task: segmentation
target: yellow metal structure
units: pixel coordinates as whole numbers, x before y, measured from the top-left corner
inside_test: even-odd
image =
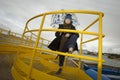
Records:
[[[104,61],[102,58],[102,39],[105,35],[102,32],[102,17],[105,15],[101,12],[92,11],[80,10],[61,10],[57,11],[54,11],[41,14],[34,17],[33,17],[27,21],[25,27],[21,40],[19,42],[21,43],[8,44],[0,44],[0,52],[6,53],[5,52],[5,51],[8,52],[12,52],[12,51],[17,53],[16,55],[16,59],[13,66],[12,70],[12,74],[15,80],[92,80],[92,78],[87,75],[81,68],[81,59],[84,59],[92,61],[98,62],[98,71],[97,80],[102,80],[102,62]],[[45,20],[46,16],[54,14],[60,14],[63,13],[70,13],[87,14],[96,15],[98,16],[97,19],[96,19],[84,29],[82,30],[72,30],[62,29],[48,28],[44,28]],[[45,49],[44,50],[43,46],[47,46],[50,42],[50,41],[40,37],[41,36],[41,32],[44,32],[42,31],[47,32],[49,31],[54,32],[58,31],[61,32],[70,32],[77,33],[81,35],[80,40],[80,51],[79,55],[71,54]],[[78,65],[77,67],[64,66],[63,69],[63,73],[60,75],[55,75],[56,70],[58,69],[58,65],[54,62],[58,62],[59,61],[55,60],[56,54],[72,57],[79,59],[79,61],[78,63],[74,63]],[[93,57],[83,56],[82,53],[82,45],[89,42],[94,41],[94,40],[98,40],[98,57]],[[42,17],[42,20],[39,29],[30,30],[28,25],[30,22],[38,17]],[[98,32],[94,32],[86,31],[96,23],[97,22],[99,23],[98,26],[99,31]],[[95,37],[86,41],[83,41],[84,34],[96,36]],[[26,36],[27,33],[30,33],[30,36]],[[4,30],[0,30],[1,33],[0,36]],[[18,34],[15,34],[14,37],[17,37]],[[37,34],[34,34],[34,32],[37,32]],[[8,47],[8,48],[6,51],[5,48]],[[35,39],[33,39],[33,37],[34,35]],[[47,43],[45,42],[43,41],[47,41]]]

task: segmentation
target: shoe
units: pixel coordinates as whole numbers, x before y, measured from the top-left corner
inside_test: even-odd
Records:
[[[62,71],[62,68],[58,68],[60,69],[55,73],[58,75],[60,75]]]
[[[72,55],[73,50],[72,46],[70,49],[69,47],[68,53],[71,53]]]
[[[72,51],[68,51],[68,53],[72,54]]]

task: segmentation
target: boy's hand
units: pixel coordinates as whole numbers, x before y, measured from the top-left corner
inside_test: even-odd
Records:
[[[69,38],[67,37],[70,37],[70,35],[71,34],[67,33],[66,32],[65,37]]]

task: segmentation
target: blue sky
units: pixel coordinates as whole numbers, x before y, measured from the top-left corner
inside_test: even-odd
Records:
[[[103,19],[103,31],[106,36],[103,40],[103,48],[104,52],[109,52],[120,53],[120,36],[119,38],[120,30],[120,11],[119,6],[120,8],[120,0],[0,0],[0,27],[7,29],[9,29],[12,31],[17,32],[22,34],[24,27],[26,21],[30,18],[38,14],[45,12],[57,10],[64,9],[87,10],[91,10],[104,12],[105,15]],[[86,48],[86,49],[94,51],[96,48],[96,44],[90,43],[83,46]],[[86,18],[85,20],[82,16],[80,19],[81,20],[80,23],[81,24],[80,26],[82,27],[90,21]],[[49,39],[49,38],[46,34],[45,37]],[[49,19],[48,21],[50,21]],[[85,21],[82,21],[83,20]]]

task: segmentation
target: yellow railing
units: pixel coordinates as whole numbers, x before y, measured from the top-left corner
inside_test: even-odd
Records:
[[[24,37],[26,33],[30,33],[31,34],[31,38],[32,40],[32,35],[34,35],[36,36],[36,38],[35,44],[33,50],[32,57],[30,61],[29,67],[29,71],[27,75],[27,80],[29,80],[30,77],[32,72],[33,61],[35,57],[36,51],[38,50],[46,52],[49,52],[54,54],[58,54],[66,56],[75,57],[73,58],[78,58],[80,61],[79,60],[79,64],[78,68],[80,68],[81,62],[80,62],[81,60],[79,59],[85,59],[98,62],[98,71],[97,80],[102,80],[102,61],[103,63],[102,54],[102,39],[105,35],[102,32],[102,17],[105,15],[101,12],[92,11],[82,10],[58,10],[60,11],[56,11],[44,13],[31,18],[32,19],[29,19],[26,23],[22,37],[20,44],[21,45],[22,45],[24,38]],[[40,40],[42,40],[42,38],[40,38],[41,32],[43,31],[50,31],[57,32],[55,31],[64,32],[71,32],[81,34],[80,43],[80,55],[68,54],[61,52],[49,50],[43,49],[41,46],[40,48],[38,47],[39,41]],[[99,17],[96,19],[84,29],[82,30],[72,30],[62,29],[46,28],[43,29],[44,22],[47,15],[57,14],[61,14],[62,13],[74,13],[87,14],[96,15]],[[96,58],[84,56],[82,54],[82,44],[84,44],[95,40],[98,40],[98,57]],[[31,21],[36,18],[39,18],[37,17],[42,17],[42,19],[39,29],[31,30],[30,30],[28,25],[30,21]],[[99,22],[98,26],[99,30],[98,32],[92,32],[86,30],[88,29],[97,22]],[[90,39],[86,41],[83,41],[83,38],[84,34],[96,36],[95,38]],[[34,32],[38,32],[38,34],[36,35],[34,33]],[[29,48],[30,48],[29,44],[28,47]],[[43,41],[42,42],[43,44]],[[19,51],[18,52],[19,54]]]
[[[1,34],[5,34],[6,32],[6,35],[11,35],[15,37],[22,37],[22,34],[16,33],[17,32],[12,32],[9,30],[5,30],[7,29],[0,28],[0,32]],[[26,37],[26,36],[25,35],[25,37]]]
[[[0,37],[1,36],[3,37],[5,36],[2,36],[3,35],[1,34],[6,35],[5,38],[6,36],[10,37],[7,39],[6,37],[7,40],[2,39],[4,40],[0,40],[0,42],[4,42],[3,43],[5,42],[5,44],[10,43],[10,44],[14,44],[15,46],[15,44],[19,45],[20,41],[17,41],[16,39],[19,38],[19,40],[21,40],[20,39],[22,36],[23,35],[15,32],[12,32],[12,31],[1,28],[0,29],[0,35],[1,33]],[[26,45],[30,46],[32,42],[35,43],[35,41],[33,39],[38,35],[33,34],[32,33],[31,36],[24,36],[24,38],[25,44],[23,45]],[[39,44],[42,46],[43,45],[47,46],[51,41],[43,38],[41,36],[41,41],[39,41]],[[33,35],[35,36],[34,38]],[[11,39],[11,43],[10,41]],[[45,44],[45,42],[46,42],[46,43]],[[26,44],[26,43],[27,43],[28,44]]]

